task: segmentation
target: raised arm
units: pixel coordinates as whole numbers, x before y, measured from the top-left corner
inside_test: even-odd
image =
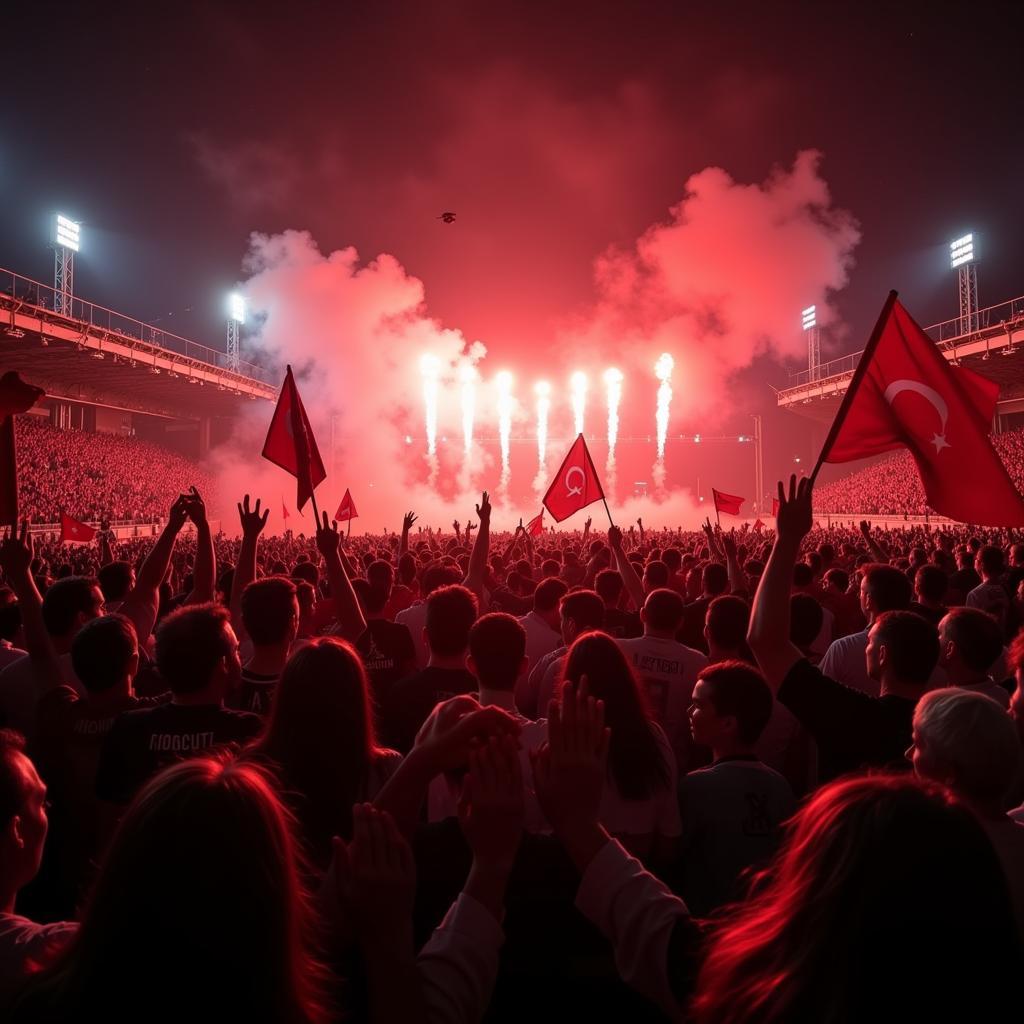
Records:
[[[337,523],[328,524],[328,514],[325,510],[322,514],[323,519],[322,524],[318,524],[316,535],[317,548],[323,557],[339,624],[338,634],[353,643],[366,631],[366,621],[339,554],[340,540]]]
[[[484,491],[480,504],[476,505],[476,510],[480,524],[478,533],[471,554],[467,574],[462,584],[474,592],[480,601],[484,601],[484,586],[489,548],[489,528],[491,509],[488,492]]]
[[[888,564],[890,557],[889,553],[883,545],[872,536],[870,524],[867,520],[862,520],[859,524],[860,532],[867,545],[872,558],[883,564]]]
[[[403,525],[398,557],[400,558],[407,552],[409,547],[409,534],[412,526],[418,517],[411,511],[406,513],[403,519]]]
[[[109,564],[114,561],[114,554],[110,542],[111,533],[108,522],[104,520],[100,525],[99,541],[100,555],[100,562],[101,566]]]
[[[185,497],[186,511],[196,528],[197,538],[196,556],[193,573],[193,591],[186,597],[185,604],[202,603],[213,601],[215,597],[216,569],[216,558],[212,534],[206,512],[205,504],[197,489],[193,486]]]
[[[119,612],[130,618],[135,625],[139,644],[144,644],[152,631],[159,609],[159,588],[165,577],[171,560],[176,539],[187,517],[185,496],[181,495],[172,504],[165,527],[139,569],[135,586],[120,607]]]
[[[739,564],[734,532],[727,533],[723,532],[720,537],[726,556],[726,561],[731,593],[746,593],[747,583],[745,576]]]
[[[775,693],[792,667],[803,655],[790,639],[790,600],[793,572],[802,541],[811,528],[812,516],[812,487],[808,478],[802,478],[797,485],[795,474],[790,479],[788,498],[783,483],[779,483],[779,507],[777,519],[777,538],[758,586],[751,612],[747,641],[769,685]]]
[[[622,578],[626,590],[633,602],[638,613],[644,604],[644,595],[642,582],[635,569],[627,557],[622,545],[622,530],[618,527],[610,526],[608,532],[609,543],[616,566]]]
[[[14,530],[5,531],[5,536],[0,545],[0,566],[18,600],[26,646],[31,662],[36,693],[41,695],[64,683],[62,669],[42,616],[42,600],[31,573],[33,554],[32,540],[26,520],[21,527],[20,537]]]
[[[269,516],[269,507],[261,513],[261,499],[257,498],[254,508],[250,511],[250,496],[246,494],[243,502],[237,505],[242,533],[242,539],[232,582],[230,601],[231,622],[237,636],[241,637],[245,634],[241,611],[241,600],[243,591],[256,577],[258,540],[260,535],[265,527]]]
[[[642,517],[638,517],[636,521],[639,532],[640,540],[641,545],[645,543],[645,529],[642,522]]]

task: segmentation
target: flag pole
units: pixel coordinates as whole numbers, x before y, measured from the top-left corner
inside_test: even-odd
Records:
[[[809,479],[810,485],[813,487],[825,456],[837,438],[857,389],[867,370],[880,340],[884,328],[898,295],[897,290],[891,290],[887,298],[871,335],[853,375]]]
[[[315,498],[315,491],[311,489],[311,493],[310,495],[313,507],[314,515],[314,519],[316,526],[316,530],[321,529],[321,522],[317,505]]]
[[[602,494],[602,500],[608,516],[610,526],[614,526],[614,524],[606,498]]]
[[[716,525],[720,528],[720,512],[718,506],[717,501],[715,502],[716,512]]]
[[[348,520],[346,536],[346,540],[350,537],[351,525],[351,521],[352,517],[350,512]]]

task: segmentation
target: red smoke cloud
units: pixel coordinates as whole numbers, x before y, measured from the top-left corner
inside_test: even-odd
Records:
[[[666,221],[651,226],[629,247],[611,247],[593,262],[595,297],[590,308],[565,319],[548,349],[501,361],[487,358],[485,348],[431,318],[424,285],[389,254],[362,265],[352,247],[323,255],[307,232],[252,236],[244,290],[253,309],[264,317],[256,343],[273,359],[294,366],[323,451],[336,453],[321,504],[332,508],[347,485],[359,503],[365,528],[394,527],[408,506],[436,525],[467,516],[476,489],[497,487],[497,445],[477,446],[470,466],[463,465],[458,366],[469,357],[482,374],[477,400],[476,435],[497,436],[493,376],[504,367],[516,373],[519,404],[515,434],[532,436],[533,382],[541,377],[553,381],[549,453],[552,467],[561,456],[557,439],[570,433],[572,418],[566,381],[572,369],[585,368],[591,375],[586,431],[604,433],[602,369],[613,362],[625,372],[621,431],[654,432],[655,360],[665,350],[675,358],[671,431],[704,430],[733,411],[728,399],[730,376],[761,354],[800,355],[805,343],[799,329],[799,310],[815,302],[820,323],[830,320],[829,295],[845,285],[859,233],[852,216],[833,206],[815,152],[802,152],[789,169],[775,169],[762,184],[741,184],[716,167],[692,176]],[[429,352],[441,361],[436,463],[424,458],[422,354]],[[513,523],[531,505],[530,486],[537,468],[535,444],[517,453],[511,490],[498,514]],[[692,518],[691,498],[679,488],[626,509],[654,525]],[[260,408],[255,422],[242,429],[237,442],[251,452],[267,417]],[[269,495],[289,486],[270,467],[259,485]],[[230,457],[225,467],[230,495],[252,487],[251,476],[232,478]],[[510,307],[522,297],[508,294]]]

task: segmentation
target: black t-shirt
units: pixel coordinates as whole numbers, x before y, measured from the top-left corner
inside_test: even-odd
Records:
[[[503,611],[518,617],[529,613],[533,608],[533,597],[517,595],[507,587],[502,586],[497,588],[489,593],[490,601],[490,607],[492,611]]]
[[[100,799],[116,803],[128,803],[139,788],[161,769],[182,758],[228,743],[242,743],[253,737],[262,727],[262,719],[256,715],[227,709],[219,705],[180,705],[172,703],[153,708],[131,711],[117,717],[101,749],[96,782],[96,794]]]
[[[280,676],[276,674],[266,674],[256,673],[247,668],[242,667],[240,688],[235,700],[230,702],[232,707],[239,710],[264,716],[269,712],[273,692]]]
[[[370,680],[372,691],[378,708],[386,708],[391,690],[397,681],[408,673],[409,669],[415,667],[415,650],[411,634],[407,626],[382,619],[369,619],[365,632],[357,640],[355,647],[362,659]]]
[[[909,606],[909,610],[925,619],[937,627],[942,618],[948,613],[949,609],[945,606],[941,606],[937,609],[931,608],[917,602],[912,602]]]
[[[642,624],[638,614],[615,608],[606,608],[605,612],[604,625],[605,632],[617,639],[636,638],[642,636]]]
[[[676,639],[685,645],[707,654],[708,652],[704,631],[707,610],[712,598],[702,596],[695,601],[685,606],[682,624],[677,632]]]
[[[406,754],[411,749],[417,733],[424,722],[437,704],[461,694],[477,694],[477,679],[466,669],[448,669],[429,666],[418,673],[395,684],[383,715],[383,731],[385,744]]]
[[[804,658],[793,665],[778,691],[778,699],[795,715],[817,742],[819,751],[819,781],[824,782],[846,773],[870,766],[909,771],[910,766],[904,756],[912,740],[912,721],[916,700],[894,695],[873,697],[831,679]]]

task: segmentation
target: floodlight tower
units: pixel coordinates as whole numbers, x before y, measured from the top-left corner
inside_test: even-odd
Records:
[[[968,234],[950,243],[950,251],[951,269],[958,270],[958,281],[960,316],[960,332],[963,336],[978,331],[978,303],[976,261],[973,234]]]
[[[57,212],[54,218],[54,226],[52,240],[55,254],[54,285],[55,292],[54,311],[64,316],[71,317],[74,287],[74,254],[80,249],[80,224]]]
[[[816,322],[816,306],[813,305],[804,309],[801,314],[802,322],[802,328],[807,335],[808,343],[808,363],[809,381],[816,381],[820,375],[821,358],[820,347],[820,334]]]
[[[238,373],[240,364],[240,331],[246,317],[246,305],[244,297],[237,293],[232,293],[228,299],[227,342],[227,363],[230,370]]]

